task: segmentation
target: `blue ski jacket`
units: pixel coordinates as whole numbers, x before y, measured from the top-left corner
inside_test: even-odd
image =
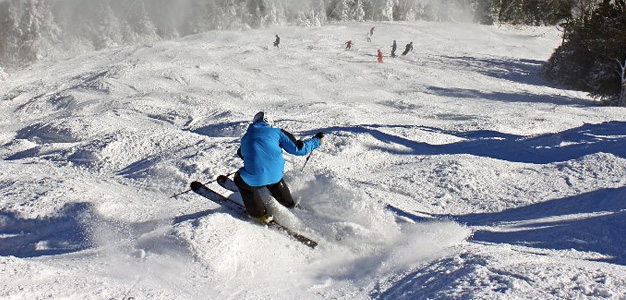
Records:
[[[272,127],[264,121],[260,120],[250,125],[241,140],[241,144],[238,153],[244,160],[244,165],[239,171],[241,177],[249,186],[258,187],[278,183],[283,177],[285,161],[282,154],[282,150],[294,155],[303,156],[308,154],[320,146],[320,138],[314,137],[304,141],[296,140],[293,135],[279,128]]]

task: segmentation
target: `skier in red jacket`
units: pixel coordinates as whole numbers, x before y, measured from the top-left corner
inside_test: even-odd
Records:
[[[352,43],[352,41],[350,40],[345,43],[346,44],[346,48],[344,49],[351,49]]]
[[[377,58],[378,56],[378,61],[379,63],[383,63],[383,54],[381,50],[379,49],[378,48],[378,53]]]

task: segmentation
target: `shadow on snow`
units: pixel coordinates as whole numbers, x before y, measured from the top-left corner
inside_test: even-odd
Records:
[[[602,189],[587,193],[492,213],[479,213],[453,216],[447,215],[432,215],[424,217],[422,212],[409,212],[389,205],[388,209],[398,215],[420,222],[429,221],[434,217],[452,219],[470,226],[486,226],[506,228],[506,231],[483,229],[475,231],[472,240],[486,243],[519,245],[540,249],[590,251],[606,256],[594,260],[626,266],[626,236],[622,233],[626,227],[626,187]],[[461,254],[460,259],[453,257],[437,260],[405,276],[386,289],[376,287],[371,294],[373,299],[413,299],[417,298],[448,299],[447,295],[441,295],[440,291],[445,291],[451,280],[456,280],[487,265],[483,257]],[[514,276],[531,284],[532,280],[516,274],[505,274],[495,273],[494,280],[501,276]],[[508,279],[503,278],[502,292],[506,292]],[[472,298],[473,290],[467,290],[464,298]]]
[[[495,213],[483,213],[463,215],[453,217],[458,221],[473,226],[496,226],[503,223],[509,225],[507,232],[497,232],[486,230],[475,231],[473,240],[494,243],[503,243],[523,245],[532,247],[563,250],[574,249],[580,251],[592,251],[612,257],[602,260],[607,262],[626,265],[626,236],[623,231],[626,226],[626,187],[602,189],[584,194],[539,203]]]
[[[129,223],[113,220],[109,220],[98,214],[94,205],[90,203],[79,202],[65,204],[54,216],[42,218],[28,219],[19,217],[17,213],[0,211],[0,256],[13,256],[23,258],[68,254],[94,248],[115,246],[114,247],[143,249],[155,253],[162,253],[175,249],[181,248],[176,238],[167,234],[161,234],[162,230],[168,231],[171,226],[183,222],[196,220],[216,212],[221,212],[221,209],[212,209],[184,215],[169,219],[156,220],[134,223]]]
[[[540,75],[544,66],[548,62],[529,59],[513,59],[491,58],[481,58],[469,56],[447,56],[443,55],[431,57],[433,61],[440,63],[449,68],[457,70],[465,70],[470,71],[499,79],[503,79],[524,84],[539,86],[552,86],[551,83]]]
[[[56,216],[37,219],[25,219],[18,217],[15,213],[0,211],[0,255],[20,257],[22,258],[71,253],[89,248],[91,244],[87,223],[89,218],[94,215],[94,207],[89,203],[68,203],[60,209]]]
[[[527,59],[513,59],[481,58],[466,56],[435,56],[430,59],[432,63],[441,64],[441,67],[449,68],[455,70],[465,70],[502,80],[503,79],[518,83],[539,86],[562,88],[541,77],[542,68],[547,62]],[[436,87],[432,86],[427,88],[426,92],[436,95],[454,98],[467,98],[486,99],[495,101],[510,102],[546,103],[558,105],[596,106],[598,102],[576,98],[559,95],[560,96],[542,94],[522,93],[489,92],[472,89],[452,88]]]
[[[458,285],[459,278],[465,278],[476,272],[488,264],[488,261],[483,257],[462,253],[459,259],[452,257],[445,258],[432,262],[416,271],[407,274],[386,289],[379,285],[377,285],[370,294],[372,299],[381,300],[399,300],[403,299],[407,300],[420,299],[473,299],[474,290],[481,291],[480,285],[465,288],[461,296],[447,294],[442,292],[448,289],[452,286]],[[509,285],[507,279],[503,277],[501,286],[505,287]],[[499,277],[495,276],[490,280],[499,281]],[[493,290],[496,292],[504,292],[504,290]]]
[[[442,218],[449,218],[469,226],[485,226],[507,229],[503,231],[484,229],[475,231],[472,240],[481,242],[514,244],[543,249],[589,251],[601,254],[608,257],[598,260],[622,265],[626,265],[626,236],[622,233],[626,225],[626,187],[620,188],[607,188],[583,194],[539,203],[492,213],[480,213],[461,215],[431,215],[427,219],[418,213],[407,212],[392,206],[387,207],[393,212],[399,215],[419,222],[429,220],[433,217]]]
[[[426,92],[434,95],[452,98],[460,98],[483,99],[512,103],[517,102],[540,103],[545,103],[559,105],[578,106],[582,107],[595,106],[597,102],[559,95],[560,96],[541,94],[535,94],[527,92],[520,93],[492,92],[483,91],[472,89],[435,87],[431,86],[426,89]]]
[[[527,137],[485,130],[466,132],[458,132],[423,126],[389,125],[363,125],[340,127],[330,127],[325,129],[326,132],[340,133],[344,132],[370,135],[376,139],[391,146],[370,145],[371,149],[399,155],[443,155],[466,154],[515,162],[543,164],[566,161],[597,153],[609,153],[626,159],[626,122],[612,121],[598,124],[585,124],[579,127],[556,133],[552,133],[533,137]],[[416,128],[427,131],[455,136],[466,140],[447,144],[436,145],[415,141],[405,137],[384,132],[380,129],[394,127]],[[397,145],[404,146],[407,150],[397,149]]]

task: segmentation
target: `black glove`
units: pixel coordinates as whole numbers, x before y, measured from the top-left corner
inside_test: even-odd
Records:
[[[320,140],[324,138],[324,134],[323,132],[319,132],[314,136],[316,137],[320,139]]]

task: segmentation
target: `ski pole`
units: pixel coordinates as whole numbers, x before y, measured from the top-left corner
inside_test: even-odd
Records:
[[[181,195],[185,194],[191,191],[192,191],[192,189],[188,189],[184,191],[174,195],[168,198],[176,198]],[[210,181],[203,183],[204,185],[218,181],[217,180],[217,178]],[[236,173],[236,170],[225,175],[227,177]]]
[[[301,170],[301,172],[303,171],[312,154],[313,152],[314,151],[310,152],[308,156],[307,156],[304,164]]]
[[[308,156],[307,156],[304,164],[301,170],[301,172],[303,171],[313,152],[314,151],[311,151]],[[319,134],[315,136],[317,137],[320,134],[321,134],[321,137],[318,137],[320,140],[320,146],[321,144],[322,139],[324,136],[324,134],[320,132],[320,133],[317,133]]]

